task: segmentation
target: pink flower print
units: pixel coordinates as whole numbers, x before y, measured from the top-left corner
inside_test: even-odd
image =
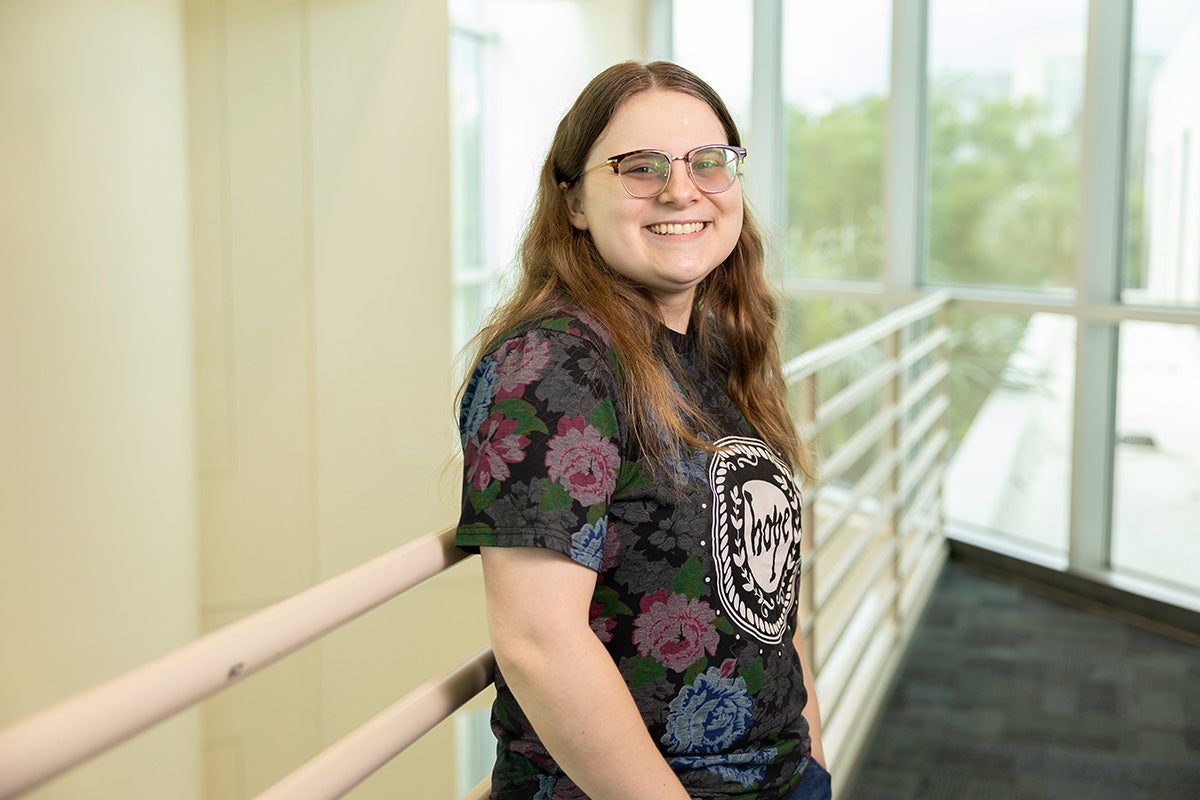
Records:
[[[495,479],[503,481],[511,475],[507,464],[521,462],[525,456],[524,448],[529,444],[529,438],[513,434],[518,422],[504,417],[499,413],[494,413],[481,424],[477,434],[469,439],[464,456],[467,467],[467,477],[471,485],[478,491],[482,491]]]
[[[606,643],[612,641],[612,634],[611,632],[616,625],[616,620],[603,616],[601,603],[591,603],[589,613],[589,624],[592,630],[600,641]]]
[[[520,338],[506,341],[496,352],[498,385],[497,400],[509,397],[520,397],[528,384],[539,378],[550,359],[550,341],[534,332]]]
[[[651,656],[671,670],[683,672],[706,652],[710,655],[715,654],[720,636],[712,625],[716,615],[707,602],[688,599],[682,594],[667,595],[666,590],[660,590],[641,599],[641,612],[634,622],[635,629],[633,640],[641,657]]]
[[[582,417],[561,417],[558,422],[557,435],[550,440],[544,461],[550,478],[564,487],[570,497],[585,506],[591,506],[604,500],[615,485],[619,462],[618,448],[612,441],[602,436],[597,429],[585,423]]]
[[[602,571],[606,571],[612,568],[616,564],[616,560],[621,550],[621,547],[616,525],[610,521],[607,526],[603,547],[602,560]]]

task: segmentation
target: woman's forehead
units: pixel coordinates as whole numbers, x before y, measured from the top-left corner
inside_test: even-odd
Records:
[[[715,112],[703,100],[686,93],[672,90],[650,89],[631,96],[618,106],[607,126],[593,146],[592,151],[604,151],[606,157],[622,152],[643,148],[662,149],[677,155],[704,144],[727,143],[726,134]]]

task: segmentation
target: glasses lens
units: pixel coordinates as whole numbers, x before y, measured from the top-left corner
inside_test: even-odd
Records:
[[[737,176],[738,162],[737,152],[728,147],[715,146],[693,152],[689,160],[691,173],[698,187],[703,191],[710,193],[724,192],[730,188]]]
[[[630,154],[620,161],[619,168],[620,179],[628,192],[635,197],[652,197],[661,192],[666,185],[670,170],[670,161],[660,153],[650,152]]]

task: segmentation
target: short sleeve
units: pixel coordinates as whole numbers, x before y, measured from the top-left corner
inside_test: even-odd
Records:
[[[531,546],[552,549],[591,569],[601,569],[608,522],[608,506],[616,487],[621,464],[620,432],[614,406],[611,367],[596,342],[569,332],[539,328],[507,340],[478,363],[470,379],[460,407],[459,427],[464,456],[462,509],[455,542],[470,552],[482,546]]]

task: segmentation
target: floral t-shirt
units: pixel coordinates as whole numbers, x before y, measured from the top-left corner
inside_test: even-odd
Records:
[[[481,546],[532,546],[552,549],[597,572],[589,622],[623,675],[653,739],[692,797],[779,800],[786,797],[809,750],[808,726],[801,714],[806,698],[799,659],[793,645],[799,572],[800,498],[787,466],[756,435],[686,335],[670,334],[683,371],[675,380],[726,432],[715,455],[697,451],[687,462],[669,465],[676,474],[656,484],[644,467],[619,406],[615,360],[606,335],[579,311],[515,333],[481,361],[469,382],[459,414],[465,460],[463,503],[457,545],[473,552]],[[576,800],[586,797],[545,750],[499,671],[491,724],[498,740],[493,800]]]

